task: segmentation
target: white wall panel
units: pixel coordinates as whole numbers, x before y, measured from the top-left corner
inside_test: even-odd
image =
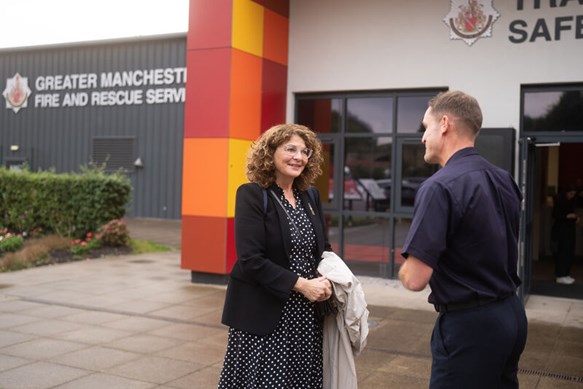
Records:
[[[577,1],[567,1],[564,7],[550,7],[554,2],[540,0],[540,9],[534,9],[534,1],[524,0],[522,10],[518,10],[519,1],[494,1],[493,5],[500,15],[492,27],[492,37],[478,39],[471,47],[461,40],[450,40],[449,31],[443,20],[450,10],[450,0],[389,1],[385,0],[291,0],[289,67],[287,119],[293,120],[294,92],[337,91],[445,87],[464,90],[479,99],[484,112],[484,127],[519,127],[520,86],[524,84],[570,82],[583,82],[583,39],[577,35],[583,34],[582,27],[577,25],[577,17],[583,18],[583,6]],[[538,19],[544,19],[551,37],[548,42],[542,35],[533,42],[512,43],[509,38],[519,36],[510,31],[510,24],[517,19],[526,21],[529,38]],[[558,16],[572,19],[563,21],[560,39],[555,41],[555,20]]]

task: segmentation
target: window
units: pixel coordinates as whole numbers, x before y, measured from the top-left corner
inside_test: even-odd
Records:
[[[340,132],[341,113],[341,105],[342,101],[340,99],[326,98],[316,98],[318,99],[303,100],[299,100],[296,106],[297,108],[297,122],[302,124],[319,133],[336,133]]]
[[[439,90],[422,91],[382,91],[350,93],[300,94],[296,96],[296,122],[307,126],[316,132],[323,143],[324,157],[323,176],[316,184],[322,195],[328,227],[329,239],[335,251],[344,258],[355,273],[379,276],[394,276],[399,260],[396,239],[403,240],[402,236],[395,236],[396,232],[404,233],[403,221],[411,215],[414,196],[422,180],[432,174],[435,169],[426,165],[423,159],[424,149],[421,140],[423,130],[421,123],[429,99],[437,94]],[[391,201],[392,196],[400,201]]]
[[[368,97],[364,98],[347,98],[347,116],[346,131],[350,133],[367,133],[388,134],[392,132],[393,112],[393,97]]]
[[[583,131],[583,86],[555,86],[542,88],[530,87],[523,89],[523,116],[522,114],[524,132],[568,132]]]
[[[390,178],[392,149],[392,137],[380,137],[372,138],[366,137],[364,138],[346,138],[345,143],[345,151],[344,166],[345,178],[344,209],[353,209],[355,201],[362,209],[367,211],[373,209],[377,211],[387,211],[389,204],[389,193],[385,192],[378,183]]]
[[[423,133],[424,129],[422,125],[422,121],[424,114],[428,107],[428,102],[431,96],[401,96],[398,98],[397,121],[397,133]]]

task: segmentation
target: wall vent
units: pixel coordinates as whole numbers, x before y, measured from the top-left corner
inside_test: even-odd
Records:
[[[134,170],[134,159],[135,137],[100,137],[98,138],[93,138],[92,147],[92,162],[99,166],[105,166],[105,170],[109,172],[121,170],[126,172],[130,172]]]

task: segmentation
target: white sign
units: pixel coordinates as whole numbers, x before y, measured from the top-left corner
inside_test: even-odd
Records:
[[[33,103],[35,108],[47,108],[101,106],[122,106],[152,104],[185,103],[186,68],[182,67],[172,68],[142,69],[117,72],[47,75],[35,77],[34,86]],[[17,112],[21,108],[26,107],[28,98],[33,93],[28,86],[28,78],[22,77],[17,73],[12,79],[8,79],[6,88],[3,94],[6,100],[6,107]]]

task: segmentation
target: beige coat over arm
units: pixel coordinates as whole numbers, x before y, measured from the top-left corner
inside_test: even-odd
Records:
[[[369,313],[360,281],[356,278],[341,258],[334,253],[326,250],[322,255],[322,259],[318,267],[318,272],[330,280],[334,291],[333,297],[336,301],[338,308],[338,313],[334,316],[327,316],[324,321],[324,339],[323,344],[324,366],[324,389],[357,389],[357,383],[356,370],[354,357],[358,356],[366,345],[368,330],[368,317]]]

